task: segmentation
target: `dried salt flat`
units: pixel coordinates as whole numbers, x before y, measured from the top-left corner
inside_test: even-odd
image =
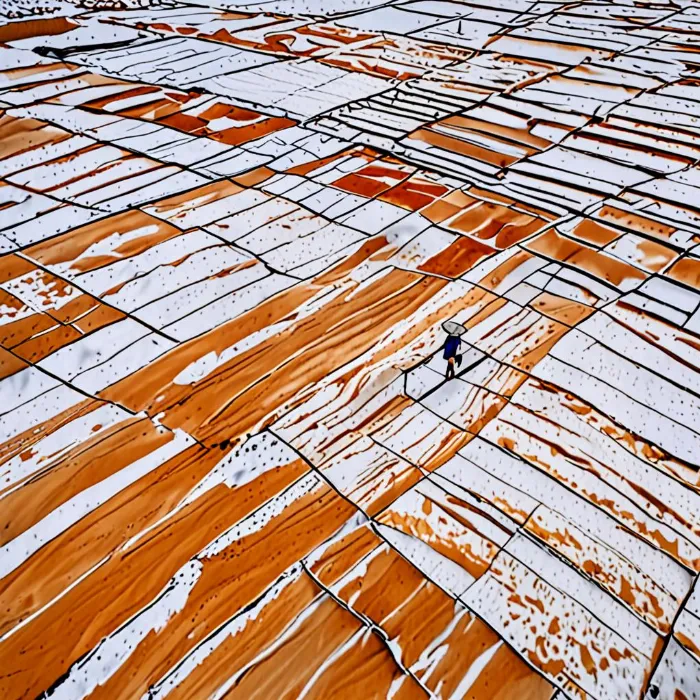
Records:
[[[671,452],[678,451],[678,456],[693,461],[691,445],[695,442],[694,434],[683,426],[666,419],[660,414],[650,409],[630,398],[612,384],[607,384],[593,375],[598,374],[615,383],[619,383],[625,367],[629,368],[630,362],[594,346],[591,362],[598,360],[596,369],[585,360],[585,365],[595,374],[588,374],[568,363],[569,357],[564,361],[547,358],[536,370],[536,375],[544,379],[554,381],[562,386],[574,387],[574,376],[584,381],[578,385],[577,393],[583,397],[593,399],[593,389],[604,392],[598,396],[609,407],[615,406],[613,416],[640,434],[647,435],[658,444],[666,444]],[[611,374],[600,366],[600,360],[604,357],[611,359],[613,363]],[[663,381],[649,377],[650,385],[664,386]],[[678,410],[669,404],[665,409],[672,414]],[[649,402],[648,395],[644,393],[642,400]],[[634,419],[634,410],[639,410],[638,417]],[[665,426],[666,433],[662,430],[661,425]],[[666,390],[675,393],[672,389]]]
[[[358,561],[331,589],[342,600],[347,601],[353,611],[382,630],[395,661],[402,668],[409,667],[412,674],[427,690],[442,697],[488,688],[493,683],[501,659],[510,658],[511,651],[503,646],[500,640],[465,608],[448,597],[432,582],[417,574],[406,561],[385,547],[375,548]],[[431,610],[430,616],[421,627],[420,633],[408,636],[403,632],[414,615],[427,608]],[[524,673],[520,673],[520,687],[542,688],[541,680],[523,669]],[[352,533],[338,543],[352,545],[361,541],[362,536]],[[387,588],[384,580],[401,580],[404,585]],[[472,653],[461,654],[460,649],[473,649]],[[361,580],[363,584],[361,591],[356,589]],[[365,535],[363,543],[369,540]]]
[[[329,223],[318,230],[294,241],[282,245],[264,253],[258,253],[261,259],[273,269],[289,275],[304,278],[312,277],[320,273],[330,264],[343,257],[349,247],[365,238],[360,232],[333,223]]]
[[[370,10],[375,7],[387,4],[387,0],[350,0],[346,3],[336,0],[331,0],[321,8],[314,5],[307,0],[267,0],[257,3],[249,3],[242,0],[224,0],[222,6],[229,10],[239,10],[249,12],[268,12],[286,15],[297,15],[315,17],[321,16],[328,18],[354,12]]]
[[[294,131],[293,136],[293,149],[280,155],[268,163],[268,167],[274,171],[287,171],[297,169],[311,169],[307,167],[318,160],[322,162],[330,157],[341,153],[350,147],[349,143],[336,137],[336,135],[327,135],[311,132],[305,129],[300,132]],[[288,137],[288,129],[278,133],[276,139],[285,142]],[[246,144],[245,148],[255,152],[257,148],[257,141],[250,145]],[[268,137],[266,141],[271,141],[273,137]]]
[[[0,91],[4,92],[14,87],[35,82],[39,79],[52,80],[70,76],[77,72],[82,72],[82,68],[32,54],[8,46],[4,54],[3,66],[0,72]]]
[[[6,388],[15,387],[13,395],[17,397],[11,405],[15,407],[0,416],[0,442],[7,443],[11,440],[19,440],[30,431],[35,434],[41,434],[43,424],[75,406],[85,399],[84,395],[62,383],[57,379],[47,375],[33,366],[32,371],[23,370],[2,380]],[[22,387],[21,393],[16,387]],[[13,382],[7,380],[15,378]],[[22,376],[22,371],[27,372]]]
[[[332,383],[326,383],[321,387],[314,387],[296,407],[274,424],[273,430],[285,439],[313,465],[322,465],[331,459],[337,461],[343,450],[354,445],[360,437],[370,436],[373,431],[388,423],[405,402],[400,394],[401,384],[380,368],[354,376],[344,388]],[[309,419],[311,409],[315,411],[319,419],[317,426]],[[378,454],[391,452],[379,445]],[[365,438],[360,446],[366,449],[369,444]],[[352,426],[354,430],[346,430],[345,425]],[[305,309],[305,314],[310,315],[309,309]],[[372,437],[372,443],[379,442]]]
[[[232,216],[212,227],[213,232],[220,229],[240,232],[249,231],[246,235],[238,236],[232,235],[230,239],[238,246],[255,254],[260,255],[302,239],[321,230],[331,223],[324,217],[318,216],[282,198],[274,198]]]
[[[348,72],[342,69],[306,61],[281,61],[270,65],[250,69],[230,76],[223,74],[200,81],[200,85],[212,93],[248,103],[255,107],[296,118],[307,119],[352,100],[378,93],[389,87],[388,81],[376,77]]]
[[[322,162],[328,158],[347,149],[351,144],[328,135],[320,134],[298,126],[288,126],[247,142],[234,151],[233,155],[224,158],[210,159],[198,167],[218,172],[234,165],[238,168],[245,162],[250,162],[249,169],[263,164],[273,172],[285,172],[306,166],[316,161]],[[290,120],[282,120],[288,124]]]
[[[17,248],[16,244],[4,235],[0,234],[0,254],[4,254],[6,253],[13,252]]]
[[[8,176],[9,181],[41,191],[53,193],[57,198],[70,198],[92,188],[91,180],[94,173],[120,162],[127,164],[131,154],[111,146],[96,145],[75,151],[70,155],[28,168],[23,173]],[[143,162],[142,167],[149,169],[157,168],[159,164],[153,162]],[[113,174],[105,172],[105,176],[111,178]],[[90,183],[80,182],[89,177]],[[128,169],[122,177],[130,175]],[[100,184],[98,175],[96,185]],[[137,167],[142,164],[136,162]],[[118,175],[115,179],[120,179]]]
[[[157,267],[138,270],[130,280],[121,282],[118,291],[107,290],[103,295],[103,299],[111,305],[124,311],[131,312],[153,303],[163,298],[197,284],[200,292],[204,291],[204,285],[200,283],[208,279],[227,276],[232,269],[244,266],[246,262],[250,263],[251,259],[243,254],[227,246],[219,245],[217,240],[213,245],[197,250],[184,252],[182,258],[171,260],[166,258],[159,262]],[[244,276],[236,285],[241,286],[252,280]],[[103,270],[105,274],[112,274],[112,265]],[[206,295],[200,299],[202,306],[207,302]],[[259,269],[253,279],[262,275]],[[142,263],[137,255],[136,264]],[[84,281],[81,275],[79,282]]]
[[[150,30],[165,33],[174,32],[178,29],[195,27],[198,36],[218,38],[223,33],[222,42],[236,44],[235,40],[238,35],[251,33],[256,30],[279,31],[307,24],[302,20],[292,20],[286,21],[263,14],[228,13],[207,7],[193,5],[171,8],[173,7],[155,5],[149,8],[145,7],[138,10],[110,12],[109,21],[125,24],[129,26],[148,26]],[[230,35],[230,40],[226,35]]]
[[[0,380],[0,384],[3,388],[3,395],[7,395],[7,401],[3,403],[3,418],[8,421],[8,425],[11,424],[13,410],[35,399],[60,384],[59,380],[35,367],[26,367],[18,372]]]
[[[697,108],[697,100],[688,99],[687,93],[680,95],[669,94],[664,87],[653,92],[640,94],[627,103],[620,105],[613,110],[613,115],[641,122],[645,124],[673,129],[675,137],[680,140],[686,140],[696,137],[698,132],[697,120],[694,115]],[[684,132],[688,133],[687,137]]]
[[[94,270],[89,270],[73,277],[75,284],[97,296],[116,295],[116,299],[121,298],[125,301],[129,294],[128,283],[143,278],[145,296],[142,300],[147,303],[153,299],[150,295],[158,295],[159,291],[157,287],[147,292],[148,275],[155,270],[164,266],[171,266],[171,272],[177,277],[180,273],[177,263],[187,261],[195,254],[209,249],[221,247],[225,256],[226,250],[219,239],[199,229],[195,229],[156,244],[144,251],[126,258],[117,255],[115,260]],[[181,272],[186,281],[189,270],[185,267]],[[236,255],[232,250],[230,260],[235,259]],[[172,282],[177,286],[177,279]],[[117,304],[110,299],[109,303]]]
[[[379,41],[358,43],[351,47],[350,51],[340,48],[318,60],[331,64],[348,68],[354,71],[380,76],[389,76],[397,80],[406,80],[418,77],[433,69],[437,69],[448,66],[455,61],[470,55],[470,52],[466,52],[455,47],[431,44],[417,40],[411,36],[400,34],[397,27],[394,34]],[[387,7],[386,12],[396,11],[400,13],[399,22],[404,17],[418,17],[420,22],[422,16],[403,13],[400,9]]]
[[[175,343],[159,334],[153,333],[138,339],[113,355],[90,367],[81,370],[72,380],[74,385],[90,395],[96,395],[115,383],[146,366],[151,362],[174,348]]]
[[[409,212],[400,207],[375,199],[363,204],[355,210],[338,218],[341,223],[368,235],[373,235],[378,233],[408,216]]]
[[[215,43],[189,38],[162,38],[155,39],[151,36],[127,48],[116,48],[75,54],[70,57],[72,62],[91,67],[110,75],[131,79],[176,87],[181,89],[196,85],[205,86],[215,77],[274,62],[276,58]]]
[[[577,331],[573,331],[551,350],[551,358],[545,360],[549,367],[542,370],[542,378],[557,363],[557,370],[565,372],[564,364],[569,367],[572,374],[586,373],[592,385],[607,386],[606,394],[618,396],[622,415],[634,405],[639,405],[643,415],[652,410],[659,414],[659,423],[667,423],[677,440],[682,435],[693,444],[696,440],[693,429],[697,422],[694,417],[699,407],[698,398],[672,385],[664,378],[636,365],[626,358],[614,353],[595,341],[577,336],[582,345],[576,348]],[[693,462],[687,447],[681,442],[676,444],[671,436],[657,444],[667,443],[672,453],[678,450],[683,453],[678,455]],[[588,386],[584,385],[577,393],[588,394]],[[649,424],[654,434],[661,429]],[[635,377],[631,382],[627,379],[633,370]],[[639,434],[645,435],[646,431],[640,429]],[[608,410],[613,407],[604,406]]]
[[[637,25],[635,21],[627,21],[623,19],[598,17],[594,20],[573,17],[561,18],[556,14],[546,21],[538,20],[514,31],[508,35],[534,42],[544,42],[557,45],[563,49],[574,47],[588,49],[590,55],[603,58],[603,52],[624,53],[647,46],[653,42],[655,37]]]
[[[506,28],[498,20],[507,22],[514,17],[514,13],[477,11],[459,19],[455,19],[422,29],[414,33],[415,38],[430,42],[440,42],[476,51],[482,50],[491,42],[493,37],[497,36]]]
[[[674,637],[683,647],[693,655],[696,661],[700,662],[700,625],[700,618],[693,614],[686,608],[681,611],[675,623],[674,630]]]
[[[617,258],[639,267],[648,272],[655,273],[660,271],[673,263],[679,255],[671,248],[634,234],[627,233],[606,246],[606,250]]]
[[[250,152],[242,148],[234,148],[200,161],[196,163],[196,170],[203,175],[211,179],[217,179],[221,177],[234,177],[267,165],[272,161],[272,157],[265,155]]]
[[[179,565],[177,559],[169,561],[167,567],[153,582],[148,584],[143,606],[129,619],[124,619],[120,630],[100,638],[93,638],[90,645],[95,651],[86,659],[87,663],[73,665],[71,673],[56,690],[69,696],[76,682],[83,684],[82,677],[92,684],[97,678],[106,685],[121,668],[129,668],[135,652],[149,645],[148,633],[158,634],[167,628],[169,633],[177,636],[181,611],[188,613],[190,606],[208,584],[209,574],[216,572],[222,562],[219,554],[234,545],[236,540],[244,538],[250,556],[260,555],[260,548],[256,544],[261,534],[273,533],[279,529],[281,517],[285,512],[300,510],[296,499],[308,500],[314,496],[324,498],[324,488],[315,475],[299,479],[286,491],[279,493],[262,508],[252,508],[254,515],[247,518],[245,510],[221,533],[201,549],[192,551],[192,555]],[[304,553],[319,543],[325,533],[330,534],[340,524],[337,517],[331,516],[332,522],[323,525],[307,520],[313,531],[301,536],[304,541],[295,545]],[[154,683],[164,670],[172,666],[205,638],[203,634],[189,635],[186,630],[182,636],[184,645],[178,653],[168,657],[169,661],[159,671],[141,668],[142,673],[157,673],[150,682]],[[262,594],[288,566],[282,563],[280,569],[276,564],[251,583]],[[231,592],[237,598],[246,595],[246,589],[240,590],[235,585]],[[227,619],[226,610],[220,610],[222,623]],[[114,657],[106,652],[111,649],[120,650]],[[89,587],[96,582],[87,579],[86,583]],[[289,551],[285,559],[297,553]],[[109,662],[102,661],[102,653]],[[330,497],[325,487],[326,498]]]
[[[389,151],[395,150],[395,142],[437,117],[444,117],[449,113],[444,107],[419,97],[415,100],[406,97],[401,85],[363,100],[342,106],[330,113],[321,116],[312,123],[313,128],[330,135],[338,135],[349,141],[353,141]]]
[[[134,316],[158,330],[175,323],[196,311],[206,309],[210,304],[263,278],[268,274],[264,266],[258,263],[252,265],[253,259],[241,252],[233,250],[228,261],[217,260],[215,265],[206,269],[206,275],[199,280],[181,287],[146,304],[134,312]],[[212,249],[211,255],[216,256],[218,249]],[[216,270],[220,264],[223,269]]]
[[[691,698],[700,684],[700,662],[680,645],[675,639],[671,639],[664,650],[660,662],[650,680],[650,687],[657,689],[660,697],[684,697]]]
[[[424,406],[455,426],[463,430],[477,434],[489,420],[498,413],[505,404],[505,400],[496,394],[461,379],[454,381],[447,382],[421,401]]]
[[[323,463],[319,468],[324,477],[341,493],[363,512],[373,514],[421,479],[420,471],[368,438],[363,437]]]
[[[597,314],[581,323],[578,329],[602,343],[622,356],[643,358],[642,365],[649,370],[678,384],[697,394],[696,388],[699,384],[700,356],[698,349],[693,347],[691,336],[643,313],[637,312],[618,302],[605,310],[615,321]]]
[[[95,140],[82,136],[76,136],[65,130],[48,123],[24,117],[26,110],[9,110],[0,121],[0,133],[4,134],[5,144],[0,162],[0,176],[5,177],[26,169],[64,157],[80,149],[95,145]]]
[[[9,109],[6,114],[14,118],[39,120],[60,128],[75,135],[85,136],[92,139],[108,141],[109,133],[114,133],[114,129],[118,131],[122,118],[114,115],[94,113],[68,106],[54,103],[43,102],[38,104]],[[103,135],[101,129],[105,130]]]
[[[136,204],[181,190],[206,180],[173,166],[163,166],[156,161],[135,156],[124,150],[111,146],[96,145],[85,148],[77,152],[10,176],[8,181],[53,195],[56,199],[67,201],[86,208],[86,216],[95,215],[100,211],[120,211]]]
[[[490,510],[500,514],[499,522],[512,524],[507,526],[512,530],[525,523],[539,503],[526,493],[487,473],[458,454],[437,470],[431,478],[445,490],[460,497],[464,493],[484,504]]]
[[[550,476],[478,436],[460,451],[460,455],[471,462],[471,467],[459,465],[448,475],[448,465],[437,471],[436,475],[445,476],[469,491],[473,491],[473,484],[481,484],[490,475],[486,483],[493,482],[490,501],[506,514],[515,513],[521,522],[525,522],[539,502],[564,517],[628,561],[671,594],[676,601],[681,601],[687,593],[692,581],[689,571],[682,567],[667,554],[643,539],[634,531],[635,523],[621,521],[598,506],[568,489],[559,479]],[[655,529],[652,520],[633,505],[639,523],[646,523],[638,533]],[[498,497],[503,491],[505,483],[509,487],[511,503]],[[474,492],[489,494],[480,487]]]
[[[644,494],[644,487],[637,485],[631,477],[624,478],[608,471],[598,462],[565,442],[561,448],[553,449],[553,439],[570,438],[566,432],[551,430],[548,437],[536,438],[534,430],[541,428],[541,420],[535,420],[531,413],[510,405],[499,416],[488,424],[482,433],[484,438],[502,446],[507,445],[535,468],[555,476],[572,490],[589,499],[617,517],[621,517],[632,530],[640,533],[642,537],[663,548],[670,554],[689,566],[695,566],[696,546],[692,543],[693,539],[677,511],[693,499],[682,493],[675,505],[640,500],[639,496]],[[673,504],[673,494],[664,498]],[[645,472],[642,464],[638,471]]]
[[[41,100],[46,102],[47,106],[86,107],[96,103],[101,105],[113,99],[115,100],[130,89],[130,84],[115,78],[107,78],[86,70],[82,73],[59,83],[55,81],[40,86],[46,93]],[[33,92],[32,88],[21,91],[20,97],[24,95],[31,96]],[[23,100],[25,109],[35,106],[26,104],[29,100]],[[53,87],[53,94],[49,92]]]
[[[566,175],[570,182],[547,182],[547,167],[530,165],[528,171],[507,170],[500,184],[496,183],[489,188],[494,191],[527,204],[552,212],[558,217],[569,216],[573,213],[579,214],[600,203],[604,200],[604,195],[600,192],[590,189],[584,178],[580,178],[573,174]],[[600,186],[608,189],[615,186],[605,184]]]
[[[410,5],[401,5],[397,6],[387,5],[386,6],[335,20],[336,25],[368,32],[386,32],[402,36],[408,36],[444,21],[441,17],[428,14],[413,12]]]
[[[596,191],[608,196],[616,195],[625,187],[640,185],[651,178],[645,173],[622,165],[557,146],[540,154],[536,154],[524,161],[513,166],[513,172],[523,173],[548,179],[554,179],[573,186],[579,186],[583,189]],[[554,177],[552,171],[556,171],[558,176]]]
[[[73,378],[82,372],[106,361],[122,349],[148,334],[148,329],[132,319],[127,318],[117,323],[113,324],[64,347],[41,362],[40,366],[48,371],[68,380]]]
[[[500,37],[489,45],[489,50],[535,61],[541,59],[543,46],[547,46],[546,57],[547,61],[559,64],[563,66],[574,66],[580,63],[585,57],[601,59],[611,58],[615,53],[629,47],[617,42],[608,42],[603,39],[596,42],[592,41],[588,32],[568,43],[552,41],[556,37],[555,33],[526,27],[516,29],[512,32]],[[590,42],[594,46],[585,46],[586,41]]]
[[[248,207],[248,199],[260,196],[254,191],[244,191],[238,186],[226,179],[220,179],[215,182],[198,187],[143,207],[143,211],[172,224],[183,230],[187,230],[196,227],[201,227],[239,212]]]
[[[162,330],[167,336],[183,342],[214,329],[218,326],[252,309],[293,285],[296,280],[292,278],[276,274],[269,274],[209,303],[203,310],[192,311],[186,316],[163,327]]]
[[[457,429],[417,403],[414,403],[402,411],[400,416],[372,434],[372,439],[422,469],[431,470],[438,467],[472,437]]]
[[[156,129],[158,139],[162,141],[162,145],[150,142],[150,138],[137,137],[136,139],[126,138],[118,141],[119,145],[138,151],[163,162],[199,170],[196,166],[203,160],[207,160],[231,153],[232,149],[212,139],[206,138],[187,137],[173,130],[165,128]],[[211,173],[203,173],[211,176]]]
[[[398,267],[414,271],[418,271],[431,259],[454,243],[459,237],[439,227],[431,226],[411,239],[397,251],[397,253],[389,260]]]
[[[489,93],[502,90],[509,86],[530,78],[533,72],[544,72],[542,66],[533,63],[525,70],[503,58],[497,64],[489,53],[471,59],[467,62],[460,61],[449,67],[432,69],[421,76],[401,83],[393,89],[372,96],[360,102],[353,102],[330,114],[331,119],[361,131],[351,139],[362,142],[366,139],[381,139],[374,144],[399,155],[410,152],[413,161],[424,159],[437,170],[445,169],[439,158],[429,157],[426,152],[420,150],[420,144],[409,136],[395,144],[385,136],[400,128],[404,136],[404,119],[412,119],[425,123],[472,106],[485,100]],[[334,134],[332,123],[324,127],[321,119],[316,125]],[[380,119],[372,113],[378,108]],[[370,114],[364,111],[369,108]]]
[[[551,427],[538,426],[537,433],[545,444],[554,442],[561,447],[561,453],[583,465],[590,464],[597,475],[608,483],[615,486],[616,490],[634,499],[633,492],[638,493],[637,502],[653,516],[697,544],[694,508],[698,496],[692,489],[654,468],[626,450],[611,437],[596,435],[597,431],[592,426],[584,424],[571,407],[564,411],[560,395],[555,398],[551,393],[542,391],[536,392],[529,381],[517,393],[509,410],[504,411],[502,418],[511,424],[530,430],[538,420],[546,420]],[[652,480],[658,487],[657,495],[650,499],[646,498],[643,485]],[[527,414],[516,415],[515,406],[528,409]]]
[[[0,197],[5,215],[0,225],[8,238],[13,239],[12,228],[39,217],[44,213],[60,208],[60,202],[49,197],[3,181],[0,188]]]
[[[656,284],[645,285],[646,289],[640,289],[638,293],[629,293],[620,300],[643,313],[647,313],[657,318],[666,320],[675,326],[681,327],[689,324],[689,319],[697,305],[697,300],[692,292],[684,294],[687,290],[676,287],[672,284],[668,284],[661,278],[655,278],[649,281]],[[678,300],[675,304],[657,301],[658,297],[648,295],[652,288],[662,288],[666,286],[671,290],[681,291],[674,295]],[[689,311],[678,307],[690,306]]]
[[[517,648],[527,655],[531,663],[560,687],[570,683],[595,697],[608,698],[631,696],[643,684],[644,674],[650,669],[653,636],[622,607],[611,608],[612,600],[581,579],[573,580],[563,564],[517,534],[504,551],[497,556],[494,566],[463,595],[462,599]],[[588,604],[603,606],[609,625],[603,622],[583,604],[570,595],[574,592]],[[541,575],[558,573],[556,588]],[[524,564],[513,554],[513,550],[528,561]],[[633,639],[628,641],[617,629]]]
[[[546,285],[547,291],[579,303],[600,308],[609,302],[621,297],[620,292],[588,274],[584,274],[572,267],[567,266],[556,272]]]
[[[326,185],[310,180],[291,175],[278,175],[271,178],[262,188],[265,192],[282,196],[286,199],[299,205],[309,211],[319,215],[324,215],[327,209],[334,207],[342,213],[347,213],[347,210],[360,206],[364,200],[359,197],[349,195],[342,191]],[[344,209],[337,206],[341,202],[346,202]]]
[[[99,106],[99,113],[82,109],[84,101],[92,111],[91,99],[90,90],[80,90],[72,94],[78,107],[72,108],[57,104],[43,104],[38,107],[24,107],[10,112],[14,115],[28,115],[42,118],[66,128],[102,141],[108,141],[127,150],[157,159],[162,162],[188,166],[203,160],[214,158],[230,151],[231,147],[210,138],[192,136],[164,125],[123,116],[111,115],[105,111],[110,105],[104,106],[105,99],[93,99]],[[115,81],[116,85],[109,85],[103,90],[120,93],[147,90],[146,86]],[[154,101],[156,96],[152,91],[139,96],[141,100]],[[59,86],[53,86],[54,91]],[[70,101],[64,98],[63,102]]]
[[[630,608],[632,612],[653,626],[661,633],[667,633],[679,608],[679,601],[670,592],[665,590],[646,574],[611,548],[591,537],[567,519],[541,505],[535,512],[526,527],[528,532],[547,545],[558,555],[563,557],[577,569]]]
[[[548,583],[556,585],[557,589],[583,605],[585,609],[599,620],[608,620],[614,623],[613,629],[637,651],[649,660],[653,658],[659,636],[628,610],[599,588],[583,578],[578,573],[554,557],[524,534],[517,533],[506,544],[503,551],[511,555]]]
[[[437,552],[425,543],[418,539],[386,525],[378,524],[375,529],[379,535],[425,576],[433,582],[449,595],[456,598],[473,583],[474,579],[464,569]]]

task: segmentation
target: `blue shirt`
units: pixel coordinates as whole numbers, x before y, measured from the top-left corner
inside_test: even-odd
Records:
[[[460,336],[454,336],[450,335],[446,340],[444,346],[444,359],[447,359],[455,357],[462,342]]]

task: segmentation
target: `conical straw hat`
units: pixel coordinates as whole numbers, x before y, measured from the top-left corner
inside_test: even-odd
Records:
[[[454,321],[450,320],[443,322],[442,326],[446,333],[453,335],[461,335],[466,332],[466,328],[461,324]]]

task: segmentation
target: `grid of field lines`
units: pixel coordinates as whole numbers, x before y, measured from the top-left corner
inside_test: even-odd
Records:
[[[381,0],[145,1],[60,0],[27,7],[17,0],[0,30],[0,698],[106,700],[288,699],[687,700],[700,697],[700,69],[700,5],[692,1]],[[442,323],[451,318],[466,327],[457,377],[446,382]]]

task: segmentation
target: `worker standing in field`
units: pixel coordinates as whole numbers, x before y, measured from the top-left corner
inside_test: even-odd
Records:
[[[458,323],[453,321],[447,321],[442,324],[443,328],[448,335],[443,347],[444,348],[443,357],[447,360],[446,379],[448,380],[455,377],[455,364],[460,367],[462,360],[462,356],[459,352],[462,341],[460,336],[467,331],[465,327]]]

